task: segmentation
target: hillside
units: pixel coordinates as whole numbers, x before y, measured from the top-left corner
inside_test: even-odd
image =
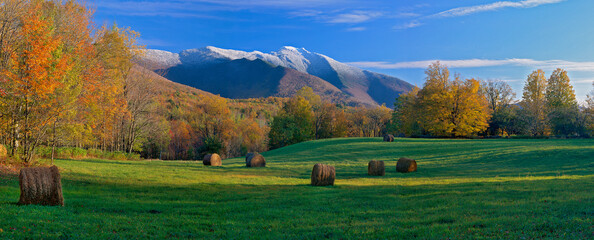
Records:
[[[166,72],[166,78],[231,98],[282,96],[293,93],[295,86],[309,86],[327,98],[339,102],[346,102],[350,105],[357,105],[376,106],[381,103],[391,107],[397,96],[412,89],[412,85],[395,77],[363,70],[337,61],[327,56],[309,51],[302,48],[284,47],[276,52],[264,53],[256,51],[248,52],[210,47],[186,50],[178,54],[157,50],[148,50],[143,61],[154,66],[153,70],[160,69]],[[283,85],[279,84],[281,79],[291,79],[291,89],[285,90]],[[295,71],[301,73],[297,79]]]
[[[212,64],[201,67],[190,67],[183,65],[174,66],[166,70],[166,77],[182,84],[199,88],[202,90],[218,94],[222,97],[236,99],[275,97],[289,97],[305,86],[311,87],[315,93],[322,96],[328,100],[349,105],[357,105],[356,100],[343,93],[331,84],[317,77],[291,69],[272,65],[259,59],[252,60],[244,59],[239,59],[230,61]],[[254,82],[253,79],[259,79]]]
[[[135,79],[137,81],[143,81],[135,84],[146,85],[146,94],[150,94],[152,98],[162,109],[158,110],[158,114],[163,114],[165,118],[169,119],[172,112],[179,112],[173,108],[176,108],[183,112],[189,112],[193,111],[195,107],[201,103],[201,98],[207,97],[210,98],[224,98],[224,97],[183,84],[171,81],[152,71],[136,64],[132,70],[133,74],[137,74],[142,77]],[[248,98],[244,99],[225,99],[232,110],[236,113],[237,117],[241,117],[241,113],[253,112],[258,116],[262,116],[263,119],[271,119],[281,106],[285,99],[281,97],[273,97],[269,98],[253,99]]]
[[[472,140],[398,139],[393,143],[382,142],[380,138],[350,138],[306,142],[264,153],[268,167],[261,169],[247,169],[243,158],[225,159],[222,167],[206,167],[200,162],[80,160],[59,160],[55,163],[61,169],[65,207],[16,206],[20,189],[16,176],[0,179],[0,238],[10,239],[31,238],[86,238],[109,239],[152,238],[245,239],[257,237],[263,239],[406,239],[410,238],[429,239],[591,239],[594,207],[592,157],[594,153],[594,140]],[[319,162],[334,165],[337,171],[335,187],[308,187],[312,165]],[[406,174],[394,172],[396,159],[403,156],[418,160],[418,172]],[[386,160],[386,177],[367,176],[368,160]]]

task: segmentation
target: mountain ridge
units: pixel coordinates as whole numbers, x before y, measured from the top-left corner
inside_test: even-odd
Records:
[[[241,78],[244,87],[249,84],[260,85],[259,81],[266,81],[278,83],[277,87],[270,85],[266,85],[278,90],[276,92],[264,91],[258,91],[260,94],[250,95],[260,97],[279,96],[280,92],[278,88],[283,77],[272,74],[274,68],[279,67],[295,70],[308,76],[293,77],[285,78],[294,81],[302,81],[288,84],[294,86],[309,85],[314,84],[325,89],[313,89],[322,92],[328,87],[321,80],[334,86],[348,97],[340,99],[352,103],[373,106],[384,104],[391,106],[398,95],[412,89],[413,85],[394,77],[357,68],[338,61],[325,55],[309,51],[304,48],[298,48],[286,46],[275,52],[265,53],[258,51],[249,52],[208,46],[201,48],[184,50],[177,54],[159,50],[147,50],[143,61],[150,63],[152,70],[165,70],[165,77],[173,81],[182,83],[218,94],[224,95],[229,92],[238,92],[229,88],[237,87],[236,77],[225,73],[232,72]],[[241,59],[250,60],[241,62],[247,65],[257,65],[253,61],[259,60],[270,64],[272,68],[262,68],[258,71],[244,67],[240,67],[236,61]],[[217,68],[219,76],[208,72],[209,68]],[[240,98],[245,95],[229,95],[224,96],[231,98]],[[246,77],[238,68],[242,68],[251,78]],[[210,85],[210,89],[202,89],[202,85]],[[285,73],[294,75],[297,73],[285,70]],[[235,83],[234,87],[225,83]],[[292,89],[284,92],[294,92]],[[330,91],[335,95],[335,91]]]

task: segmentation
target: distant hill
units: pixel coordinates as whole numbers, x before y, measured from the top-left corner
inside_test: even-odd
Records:
[[[163,77],[158,74],[139,65],[135,65],[131,70],[133,74],[141,77],[133,78],[133,81],[143,81],[141,82],[134,82],[131,84],[141,84],[143,88],[151,97],[158,109],[156,114],[162,115],[167,119],[171,120],[172,114],[178,112],[186,112],[195,111],[196,106],[200,106],[203,99],[208,98],[219,99],[223,97],[180,83],[174,82]],[[271,120],[282,104],[279,102],[284,102],[287,98],[276,98],[272,98],[242,99],[226,99],[231,110],[235,112],[237,117],[248,112],[253,112],[263,120],[267,121]]]
[[[178,54],[157,50],[148,50],[143,61],[152,66],[152,70],[165,70],[165,77],[173,81],[191,86],[229,98],[250,98],[276,96],[281,97],[290,96],[304,86],[309,86],[324,98],[349,105],[358,105],[375,106],[379,104],[385,104],[390,107],[397,96],[412,89],[412,85],[397,78],[360,69],[340,62],[321,54],[310,52],[302,48],[284,47],[277,51],[268,54],[256,51],[248,52],[210,47],[205,48],[185,50]]]

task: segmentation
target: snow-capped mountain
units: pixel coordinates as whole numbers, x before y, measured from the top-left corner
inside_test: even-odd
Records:
[[[237,69],[238,60],[244,59],[251,61],[259,60],[269,64],[272,68],[279,67],[292,69],[321,79],[333,85],[360,103],[367,105],[385,104],[391,107],[396,97],[401,93],[412,89],[412,85],[397,78],[364,70],[342,63],[322,54],[311,52],[305,49],[285,46],[275,52],[265,53],[257,51],[249,52],[218,48],[210,46],[202,48],[185,50],[178,54],[157,50],[146,50],[145,61],[161,67],[161,69],[167,69],[167,77],[171,80],[191,85],[199,88],[204,74],[208,74],[208,69],[218,65],[234,62],[233,67]],[[266,76],[267,72],[258,73],[251,73],[255,79],[244,79],[249,82],[258,81],[259,75]],[[218,94],[217,88],[213,85],[213,89],[203,89]],[[217,81],[222,84],[226,82],[223,77]],[[201,75],[196,75],[198,68]],[[243,61],[244,65],[250,63]],[[215,78],[208,77],[211,81]],[[234,87],[232,86],[220,86],[224,87]],[[233,98],[235,96],[224,96]]]
[[[143,62],[146,67],[152,69],[164,69],[179,65],[181,63],[179,54],[160,50],[156,50],[152,49],[153,50],[148,50],[144,51],[143,58]]]

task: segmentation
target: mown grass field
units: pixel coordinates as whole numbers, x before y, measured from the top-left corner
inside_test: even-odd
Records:
[[[246,169],[243,158],[225,159],[222,167],[206,167],[201,162],[85,160],[58,160],[55,164],[61,168],[65,207],[16,206],[19,196],[18,178],[0,176],[0,239],[51,238],[141,239],[146,238],[247,239],[404,239],[409,238],[432,239],[532,239],[594,239],[594,140],[469,140],[397,139],[392,143],[385,143],[379,138],[351,138],[307,142],[264,153],[267,160],[267,169]],[[337,178],[334,187],[309,187],[311,169],[315,163],[326,163],[336,166]],[[395,166],[398,157],[409,157],[418,160],[418,172],[406,174],[396,173]],[[368,160],[385,160],[387,165],[386,177],[367,177]]]

